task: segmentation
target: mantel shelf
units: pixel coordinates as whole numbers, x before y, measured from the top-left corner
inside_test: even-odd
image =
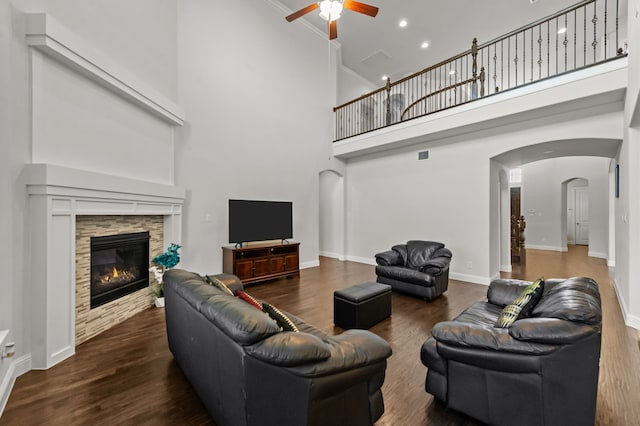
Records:
[[[185,114],[179,107],[149,86],[139,78],[133,75],[112,60],[103,53],[91,47],[87,42],[45,13],[27,13],[26,18],[26,36],[27,44],[111,91],[137,106],[173,125],[183,126],[185,118]]]

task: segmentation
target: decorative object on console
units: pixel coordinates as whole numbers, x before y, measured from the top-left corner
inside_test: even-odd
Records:
[[[492,281],[487,292],[487,300],[472,304],[453,320],[441,322],[434,326],[431,337],[423,344],[420,355],[422,363],[427,366],[426,391],[451,408],[491,425],[593,425],[595,421],[601,339],[602,316],[600,295],[597,283],[590,278],[576,277],[567,279],[545,279],[542,297],[528,317],[516,320],[509,328],[495,328],[494,324],[504,308],[528,287],[532,282],[509,279],[499,279]]]
[[[451,252],[443,243],[430,241],[411,240],[406,244],[394,245],[391,250],[375,254],[377,282],[390,285],[395,290],[405,292],[430,300],[434,299],[446,291],[448,287],[449,267],[452,256]]]
[[[495,327],[504,328],[510,327],[516,320],[528,317],[531,312],[542,296],[544,289],[544,278],[540,278],[525,288],[521,294],[510,304],[505,307],[502,311],[496,322]]]

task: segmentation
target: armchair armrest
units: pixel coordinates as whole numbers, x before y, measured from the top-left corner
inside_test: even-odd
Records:
[[[432,275],[437,276],[441,274],[443,270],[447,268],[451,262],[451,258],[447,257],[438,257],[427,260],[420,270],[422,272]]]
[[[382,252],[375,255],[376,263],[383,266],[396,266],[404,264],[401,254],[394,250],[387,250],[389,251]]]
[[[597,332],[597,328],[587,324],[554,318],[527,318],[516,321],[508,330],[511,336],[517,340],[542,343],[547,344],[563,344],[572,343]]]
[[[533,355],[540,355],[552,352],[555,348],[555,346],[540,343],[517,340],[510,335],[508,329],[490,327],[485,325],[469,323],[462,323],[454,321],[447,321],[436,324],[432,331],[432,335],[438,342],[442,342],[452,346],[463,347],[473,349],[488,350]]]
[[[361,330],[353,329],[345,332],[340,335],[332,337],[324,342],[330,347],[330,357],[324,360],[314,363],[309,363],[288,368],[288,370],[297,375],[308,377],[321,377],[348,370],[352,370],[386,361],[386,360],[392,353],[390,345],[383,339],[376,335],[366,330]]]

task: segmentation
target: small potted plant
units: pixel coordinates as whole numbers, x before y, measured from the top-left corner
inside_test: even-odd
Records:
[[[180,256],[178,251],[181,246],[173,243],[168,248],[166,252],[155,257],[152,261],[155,265],[149,268],[149,271],[153,273],[157,284],[151,287],[151,290],[156,297],[155,302],[155,307],[164,307],[163,275],[166,270],[170,269],[178,264],[180,260]]]

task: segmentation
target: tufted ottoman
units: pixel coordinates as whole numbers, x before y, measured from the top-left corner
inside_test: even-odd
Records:
[[[340,290],[334,291],[334,324],[342,328],[347,329],[357,328],[360,329],[367,329],[391,315],[391,286],[374,282],[365,282]]]

